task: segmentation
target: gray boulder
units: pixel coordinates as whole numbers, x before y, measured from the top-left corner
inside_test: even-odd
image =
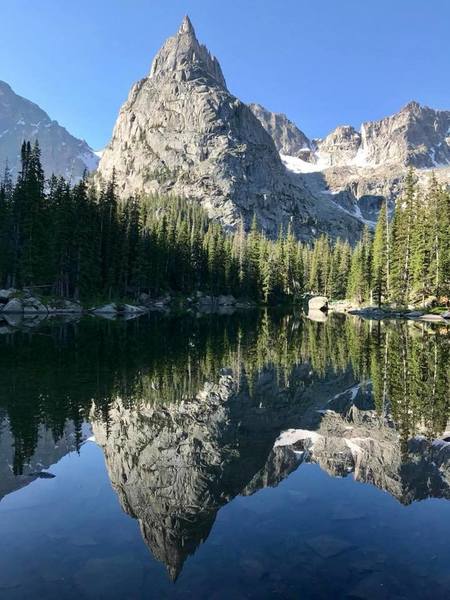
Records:
[[[127,304],[124,304],[122,308],[123,312],[131,315],[136,314],[141,314],[147,311],[144,307]]]
[[[114,303],[111,303],[92,309],[93,314],[98,314],[113,315],[118,314],[119,311],[117,305]]]
[[[10,312],[6,313],[2,313],[2,316],[8,325],[12,328],[20,327],[22,325],[24,317],[23,312],[16,312],[8,313]]]
[[[441,315],[433,314],[425,314],[418,318],[422,321],[433,322],[440,322],[444,321],[444,319]]]
[[[234,306],[236,303],[236,299],[231,295],[221,295],[217,297],[217,302],[219,306]]]
[[[314,309],[310,309],[307,315],[307,318],[313,321],[320,322],[326,322],[328,318],[328,317],[325,311]]]
[[[311,298],[310,298],[308,302],[308,305],[309,311],[327,311],[328,309],[328,298],[324,296],[315,296]]]
[[[23,314],[24,310],[23,305],[21,300],[17,298],[12,298],[12,299],[8,301],[6,305],[4,307],[2,312],[6,314]]]
[[[0,290],[0,304],[6,304],[17,292],[17,290],[13,288],[8,288],[10,289],[4,289]]]
[[[49,309],[45,306],[37,299],[33,297],[28,297],[22,301],[24,316],[32,316],[36,314],[47,314]]]

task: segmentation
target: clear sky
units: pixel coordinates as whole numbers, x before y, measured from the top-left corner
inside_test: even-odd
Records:
[[[286,113],[310,137],[323,136],[339,124],[352,124],[358,127],[362,121],[376,119],[394,112],[412,99],[436,108],[450,109],[450,0],[179,0],[12,0],[1,5],[0,78],[8,82],[16,92],[37,103],[75,135],[84,138],[97,150],[108,142],[119,109],[133,82],[147,74],[153,57],[166,38],[176,32],[184,14],[189,14],[199,37],[219,59],[230,90],[244,101],[261,103],[271,110]]]

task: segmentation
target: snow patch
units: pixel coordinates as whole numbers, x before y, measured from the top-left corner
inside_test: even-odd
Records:
[[[285,446],[289,446],[293,445],[299,441],[307,439],[311,440],[313,444],[318,439],[322,436],[317,433],[313,431],[298,429],[290,429],[281,433],[275,442],[274,447]]]
[[[304,173],[319,172],[323,170],[324,166],[318,163],[311,163],[303,160],[297,157],[286,155],[280,154],[280,158],[287,169],[292,172],[298,174]]]
[[[334,205],[344,212],[360,221],[365,224],[370,228],[375,228],[376,224],[376,222],[364,218],[357,203],[354,204],[354,211],[350,211],[346,209],[336,202],[332,201]]]

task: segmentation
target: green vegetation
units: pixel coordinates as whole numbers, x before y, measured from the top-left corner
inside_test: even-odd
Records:
[[[114,177],[98,191],[86,179],[72,187],[64,179],[53,177],[46,183],[41,166],[39,146],[24,143],[22,147],[22,169],[15,185],[7,171],[0,186],[0,286],[37,287],[44,295],[85,300],[137,298],[142,291],[155,296],[164,292],[188,294],[198,290],[215,295],[230,294],[251,299],[261,304],[293,303],[307,293],[319,293],[334,299],[348,298],[359,303],[368,302],[404,304],[422,302],[429,296],[435,296],[446,304],[450,295],[450,194],[433,179],[426,195],[417,188],[412,171],[408,176],[403,196],[399,199],[393,219],[389,222],[386,206],[382,208],[374,237],[367,228],[353,250],[347,242],[338,239],[334,243],[323,234],[311,245],[297,241],[290,229],[280,232],[277,240],[269,240],[259,229],[255,218],[247,234],[242,222],[234,233],[225,232],[218,223],[211,221],[198,203],[176,198],[154,196],[119,200]]]
[[[15,451],[14,470],[18,473],[35,450],[41,425],[52,431],[55,440],[60,438],[68,421],[74,423],[80,443],[82,422],[96,418],[108,423],[110,411],[118,397],[125,406],[168,404],[193,400],[208,382],[217,382],[223,368],[231,369],[238,388],[251,396],[255,380],[267,370],[275,372],[279,387],[297,405],[312,400],[307,388],[318,381],[335,381],[336,373],[372,391],[374,405],[380,414],[393,416],[400,429],[405,443],[415,432],[432,437],[445,431],[449,411],[450,359],[450,339],[447,327],[433,328],[404,322],[376,323],[335,315],[324,324],[287,315],[253,311],[248,314],[218,317],[214,315],[199,319],[185,316],[161,319],[157,314],[137,320],[113,322],[87,318],[78,323],[59,324],[47,322],[35,335],[19,331],[12,336],[0,336],[1,361],[0,366],[0,423],[7,416],[13,435]]]
[[[427,298],[434,297],[436,303],[448,304],[450,293],[450,192],[446,187],[439,185],[433,175],[428,190],[424,191],[417,186],[412,169],[406,178],[403,195],[397,200],[396,208],[391,222],[387,218],[386,205],[381,210],[372,243],[366,234],[354,250],[348,290],[350,298],[356,298],[362,302],[376,302],[379,306],[383,303],[403,306],[412,303],[418,305],[425,304]]]

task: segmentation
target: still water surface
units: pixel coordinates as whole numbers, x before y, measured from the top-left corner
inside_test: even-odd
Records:
[[[45,324],[29,333],[18,331],[0,336],[0,599],[293,598],[446,598],[450,596],[450,433],[449,423],[450,333],[446,327],[397,322],[377,323],[335,316],[320,324],[294,315],[255,314],[192,318],[144,317],[130,322],[89,319],[77,323]]]

